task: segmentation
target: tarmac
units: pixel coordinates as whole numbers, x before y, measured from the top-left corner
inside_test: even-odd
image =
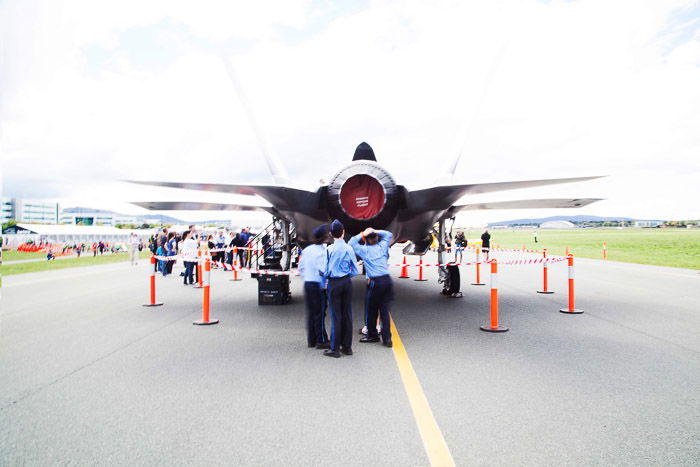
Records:
[[[413,411],[393,350],[377,344],[353,344],[354,355],[332,360],[305,346],[303,289],[299,277],[292,278],[293,303],[282,306],[257,306],[257,282],[242,274],[243,281],[231,282],[232,272],[212,271],[211,316],[221,322],[212,326],[192,326],[201,316],[202,290],[184,286],[180,276],[157,277],[157,298],[165,306],[146,309],[149,265],[142,260],[138,266],[121,263],[9,276],[3,279],[0,330],[0,465],[349,465],[413,466],[430,464],[422,434],[427,414]],[[567,303],[566,263],[550,264],[550,295],[536,294],[541,285],[541,264],[499,267],[500,322],[511,330],[497,335],[478,330],[488,322],[489,286],[472,286],[473,267],[462,267],[462,299],[440,296],[435,268],[426,270],[426,282],[395,278],[396,298],[392,315],[421,390],[455,465],[699,465],[700,456],[700,277],[699,271],[576,259],[576,307],[585,311],[580,316],[558,313]],[[362,326],[364,281],[354,278],[354,319],[357,330]],[[401,261],[400,252],[392,250],[392,263]]]

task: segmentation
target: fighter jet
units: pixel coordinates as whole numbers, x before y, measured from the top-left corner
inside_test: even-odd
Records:
[[[133,204],[152,210],[197,210],[266,211],[285,223],[284,231],[287,235],[289,223],[295,227],[296,239],[287,237],[286,243],[304,244],[311,239],[311,232],[318,225],[338,218],[345,225],[347,237],[354,235],[369,227],[388,230],[394,233],[394,240],[399,243],[410,242],[404,249],[404,254],[423,255],[430,247],[434,232],[440,242],[438,262],[443,264],[445,221],[461,211],[491,209],[548,208],[579,208],[599,200],[594,198],[538,199],[462,204],[457,202],[466,196],[500,191],[591,180],[597,176],[471,184],[442,184],[418,190],[410,190],[396,182],[393,176],[377,162],[373,149],[365,141],[356,147],[351,163],[333,175],[328,183],[313,191],[292,187],[280,161],[265,154],[276,184],[266,185],[220,184],[149,181],[133,181],[144,185],[247,195],[252,196],[250,204],[225,204],[182,201],[156,202],[137,202]],[[441,283],[458,283],[458,275],[450,280],[447,267],[440,270]],[[261,207],[252,202],[256,196],[269,202],[270,207]],[[454,171],[455,161],[441,178],[449,181]]]
[[[579,208],[599,200],[591,198],[575,199],[539,199],[463,204],[456,203],[465,196],[492,192],[590,180],[599,177],[585,177],[516,181],[475,184],[446,184],[418,190],[410,190],[396,182],[395,178],[377,162],[373,149],[364,141],[356,149],[351,163],[331,177],[329,183],[312,192],[284,184],[288,179],[280,164],[274,165],[273,177],[283,183],[266,185],[218,184],[179,182],[142,181],[132,182],[146,185],[256,196],[266,200],[271,206],[262,208],[259,203],[235,204],[202,203],[186,201],[154,202],[134,202],[139,206],[152,210],[218,210],[265,211],[294,225],[298,242],[303,244],[311,238],[311,231],[319,224],[338,219],[345,225],[347,236],[356,234],[368,227],[391,230],[397,243],[411,242],[407,254],[423,254],[430,246],[435,225],[465,210],[537,208]]]
[[[365,141],[357,146],[350,164],[331,177],[329,182],[312,191],[293,187],[280,159],[270,151],[246,94],[230,60],[222,55],[222,59],[273,178],[275,184],[222,184],[154,181],[132,181],[140,184],[184,189],[236,194],[251,196],[251,204],[204,203],[185,201],[153,202],[134,202],[139,206],[152,210],[202,210],[265,211],[281,222],[284,247],[287,251],[282,269],[290,268],[291,244],[303,245],[311,239],[311,232],[317,225],[338,219],[345,225],[347,236],[355,235],[368,227],[392,231],[396,243],[410,242],[404,247],[404,255],[423,255],[428,251],[435,233],[439,242],[438,262],[444,264],[445,221],[463,210],[537,208],[578,208],[599,200],[590,198],[578,199],[537,199],[465,204],[457,203],[466,196],[508,190],[590,180],[599,177],[584,177],[471,184],[453,184],[452,179],[462,154],[463,144],[455,146],[444,170],[434,186],[412,191],[399,184],[391,174],[377,162],[373,149]],[[453,268],[454,276],[451,280],[448,268],[440,267],[440,283],[458,285],[459,275],[457,268]],[[252,201],[263,198],[270,206],[262,207]],[[289,235],[293,225],[295,238]],[[455,140],[461,144],[462,137]]]

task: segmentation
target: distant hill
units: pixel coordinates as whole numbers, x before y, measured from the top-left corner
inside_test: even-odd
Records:
[[[489,227],[515,225],[538,225],[550,221],[568,221],[577,224],[589,222],[631,222],[640,219],[635,219],[627,217],[604,217],[585,215],[575,215],[571,216],[553,216],[541,218],[527,218],[502,221],[487,224]]]

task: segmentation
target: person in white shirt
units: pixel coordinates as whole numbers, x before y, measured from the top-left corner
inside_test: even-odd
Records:
[[[185,268],[184,281],[184,285],[190,285],[195,283],[193,273],[197,260],[197,252],[198,246],[190,231],[186,231],[183,236],[181,251]]]
[[[130,250],[130,259],[132,265],[138,265],[138,248],[140,241],[136,234],[132,232],[130,236],[128,241]]]

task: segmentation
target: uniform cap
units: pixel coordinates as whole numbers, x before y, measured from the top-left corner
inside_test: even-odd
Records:
[[[317,239],[321,239],[326,236],[329,230],[328,225],[324,224],[317,226],[312,232],[313,237]]]
[[[332,233],[334,237],[338,237],[344,229],[343,225],[340,221],[336,219],[331,223],[330,227],[331,233]]]

